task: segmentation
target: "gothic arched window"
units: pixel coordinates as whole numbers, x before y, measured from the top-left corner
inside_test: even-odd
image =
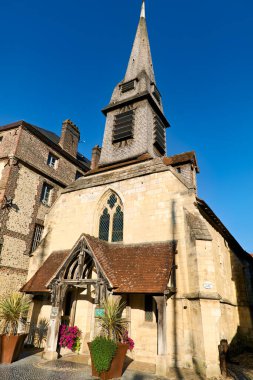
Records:
[[[111,193],[106,199],[100,215],[99,222],[99,239],[106,241],[115,242],[119,242],[123,241],[123,207],[120,199],[115,193]]]
[[[103,240],[108,241],[109,234],[110,220],[110,216],[106,207],[103,211],[103,213],[100,217],[99,234],[99,239]]]

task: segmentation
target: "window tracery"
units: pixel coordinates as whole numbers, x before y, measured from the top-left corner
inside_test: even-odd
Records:
[[[115,193],[111,193],[106,199],[105,203],[102,209],[99,219],[99,239],[102,240],[112,242],[119,242],[123,241],[123,225],[124,227],[123,218],[124,220],[123,207],[120,199]]]

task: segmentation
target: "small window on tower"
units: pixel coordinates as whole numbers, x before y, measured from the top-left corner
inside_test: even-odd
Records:
[[[3,136],[0,136],[0,144],[2,142],[3,138]]]
[[[164,124],[158,115],[155,115],[154,118],[154,145],[159,152],[160,154],[164,155],[165,153],[165,146],[166,148],[165,141],[165,126]]]
[[[134,110],[129,110],[129,111],[121,113],[115,116],[114,122],[113,137],[113,143],[119,142],[133,138],[133,134],[134,116]]]
[[[155,84],[153,84],[153,95],[160,105],[161,101],[161,96],[159,91]]]
[[[121,86],[121,92],[124,93],[134,89],[135,87],[135,80],[130,80],[132,81],[129,81],[125,83],[124,82]]]

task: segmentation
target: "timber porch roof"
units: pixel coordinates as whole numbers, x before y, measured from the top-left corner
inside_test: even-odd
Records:
[[[159,294],[163,293],[167,288],[173,264],[173,258],[175,251],[175,242],[172,241],[129,245],[108,243],[88,235],[82,235],[93,253],[95,259],[109,281],[112,284],[114,293],[146,293]],[[41,293],[50,292],[46,286],[53,278],[56,273],[73,250],[63,251],[53,252],[46,260],[31,279],[21,288],[21,292],[32,293]]]

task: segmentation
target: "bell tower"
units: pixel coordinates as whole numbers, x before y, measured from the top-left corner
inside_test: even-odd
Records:
[[[124,79],[114,89],[109,105],[102,110],[106,117],[106,123],[99,166],[111,164],[118,162],[136,158],[148,152],[153,158],[166,155],[166,140],[165,131],[169,124],[163,112],[161,96],[156,84],[147,29],[145,13],[145,1],[143,0],[141,10],[140,18],[128,65]]]

